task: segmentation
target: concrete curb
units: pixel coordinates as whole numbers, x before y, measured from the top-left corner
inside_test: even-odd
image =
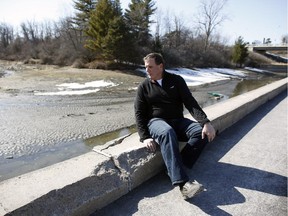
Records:
[[[160,153],[149,153],[140,141],[137,132],[127,137],[123,137],[119,142],[112,142],[105,145],[94,148],[94,151],[53,165],[42,169],[0,182],[0,215],[66,215],[88,215],[116,200],[153,176],[163,169],[163,162]],[[287,88],[287,78],[281,80],[255,90],[214,105],[204,109],[214,126],[220,133],[263,104],[276,96]]]

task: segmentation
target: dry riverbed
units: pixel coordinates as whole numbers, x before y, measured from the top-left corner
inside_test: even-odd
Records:
[[[131,71],[112,71],[88,69],[77,69],[69,67],[63,67],[40,65],[25,65],[20,62],[14,62],[0,61],[0,177],[0,181],[16,175],[54,163],[89,151],[93,146],[106,141],[113,137],[112,135],[102,135],[114,131],[121,133],[127,133],[128,128],[134,125],[133,103],[135,95],[135,89],[144,78]],[[242,80],[227,80],[191,88],[193,94],[202,106],[208,106],[218,101],[210,97],[207,92],[217,92],[225,95],[225,99],[233,95],[236,87]],[[82,84],[99,80],[112,83],[116,85],[103,87],[97,92],[83,95],[42,95],[40,93],[57,92],[60,84],[67,83],[75,83]]]

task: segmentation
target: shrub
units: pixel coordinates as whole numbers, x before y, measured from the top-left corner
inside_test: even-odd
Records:
[[[77,59],[73,62],[72,67],[75,68],[81,68],[79,69],[83,68],[86,68],[86,64],[84,60],[81,58],[79,59]]]
[[[89,63],[88,64],[88,68],[91,69],[107,69],[107,64],[105,62],[97,60],[95,60]]]

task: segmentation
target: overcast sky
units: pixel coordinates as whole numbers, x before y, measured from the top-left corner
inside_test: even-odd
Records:
[[[270,38],[273,43],[280,43],[283,35],[287,34],[287,0],[228,0],[223,11],[229,18],[222,25],[218,27],[217,31],[232,44],[240,36],[242,36],[246,42],[252,42],[256,40],[263,42],[263,38]],[[73,6],[73,0],[0,0],[0,22],[4,22],[15,26],[19,26],[21,22],[30,21],[43,22],[41,21],[53,20],[57,21],[59,18],[71,15],[74,13]],[[195,22],[195,16],[201,0],[156,0],[156,5],[163,15],[168,11],[171,16],[175,15],[183,19],[183,23],[188,27],[192,27]],[[123,9],[125,9],[130,1],[131,0],[120,0]]]

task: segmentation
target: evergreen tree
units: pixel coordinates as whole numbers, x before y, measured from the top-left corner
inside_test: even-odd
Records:
[[[246,44],[241,36],[239,36],[237,40],[236,39],[235,44],[233,48],[232,59],[232,61],[241,67],[242,67],[243,64],[248,56],[248,52],[247,43]]]
[[[88,27],[88,23],[90,16],[91,11],[95,9],[95,6],[97,2],[97,0],[73,0],[74,4],[74,7],[76,11],[75,16],[71,18],[67,24],[68,24],[68,28],[78,36],[75,39],[75,44],[76,50],[80,51],[84,56],[90,58],[91,53],[86,49],[84,49],[84,43],[86,39],[84,33],[87,29]]]
[[[151,48],[153,44],[150,44],[151,40],[152,37],[150,33],[150,29],[149,29],[152,22],[150,19],[152,14],[154,13],[156,9],[154,6],[155,6],[155,2],[152,0],[132,0],[125,12],[125,19],[126,23],[129,28],[130,32],[132,33],[135,44],[135,48],[141,57],[144,53],[142,52],[145,52],[145,48]]]
[[[74,8],[77,10],[76,15],[73,20],[73,22],[77,27],[79,30],[83,30],[87,28],[88,24],[88,19],[89,21],[91,11],[93,11],[94,10],[97,3],[97,0],[74,0]]]
[[[92,50],[96,52],[97,56],[104,60],[114,60],[123,61],[128,58],[124,56],[128,53],[125,52],[127,44],[129,41],[129,37],[127,29],[123,18],[120,4],[119,0],[111,1],[113,0],[99,0],[97,4],[95,9],[91,13],[88,28],[86,34],[90,37],[86,41],[85,47]]]

